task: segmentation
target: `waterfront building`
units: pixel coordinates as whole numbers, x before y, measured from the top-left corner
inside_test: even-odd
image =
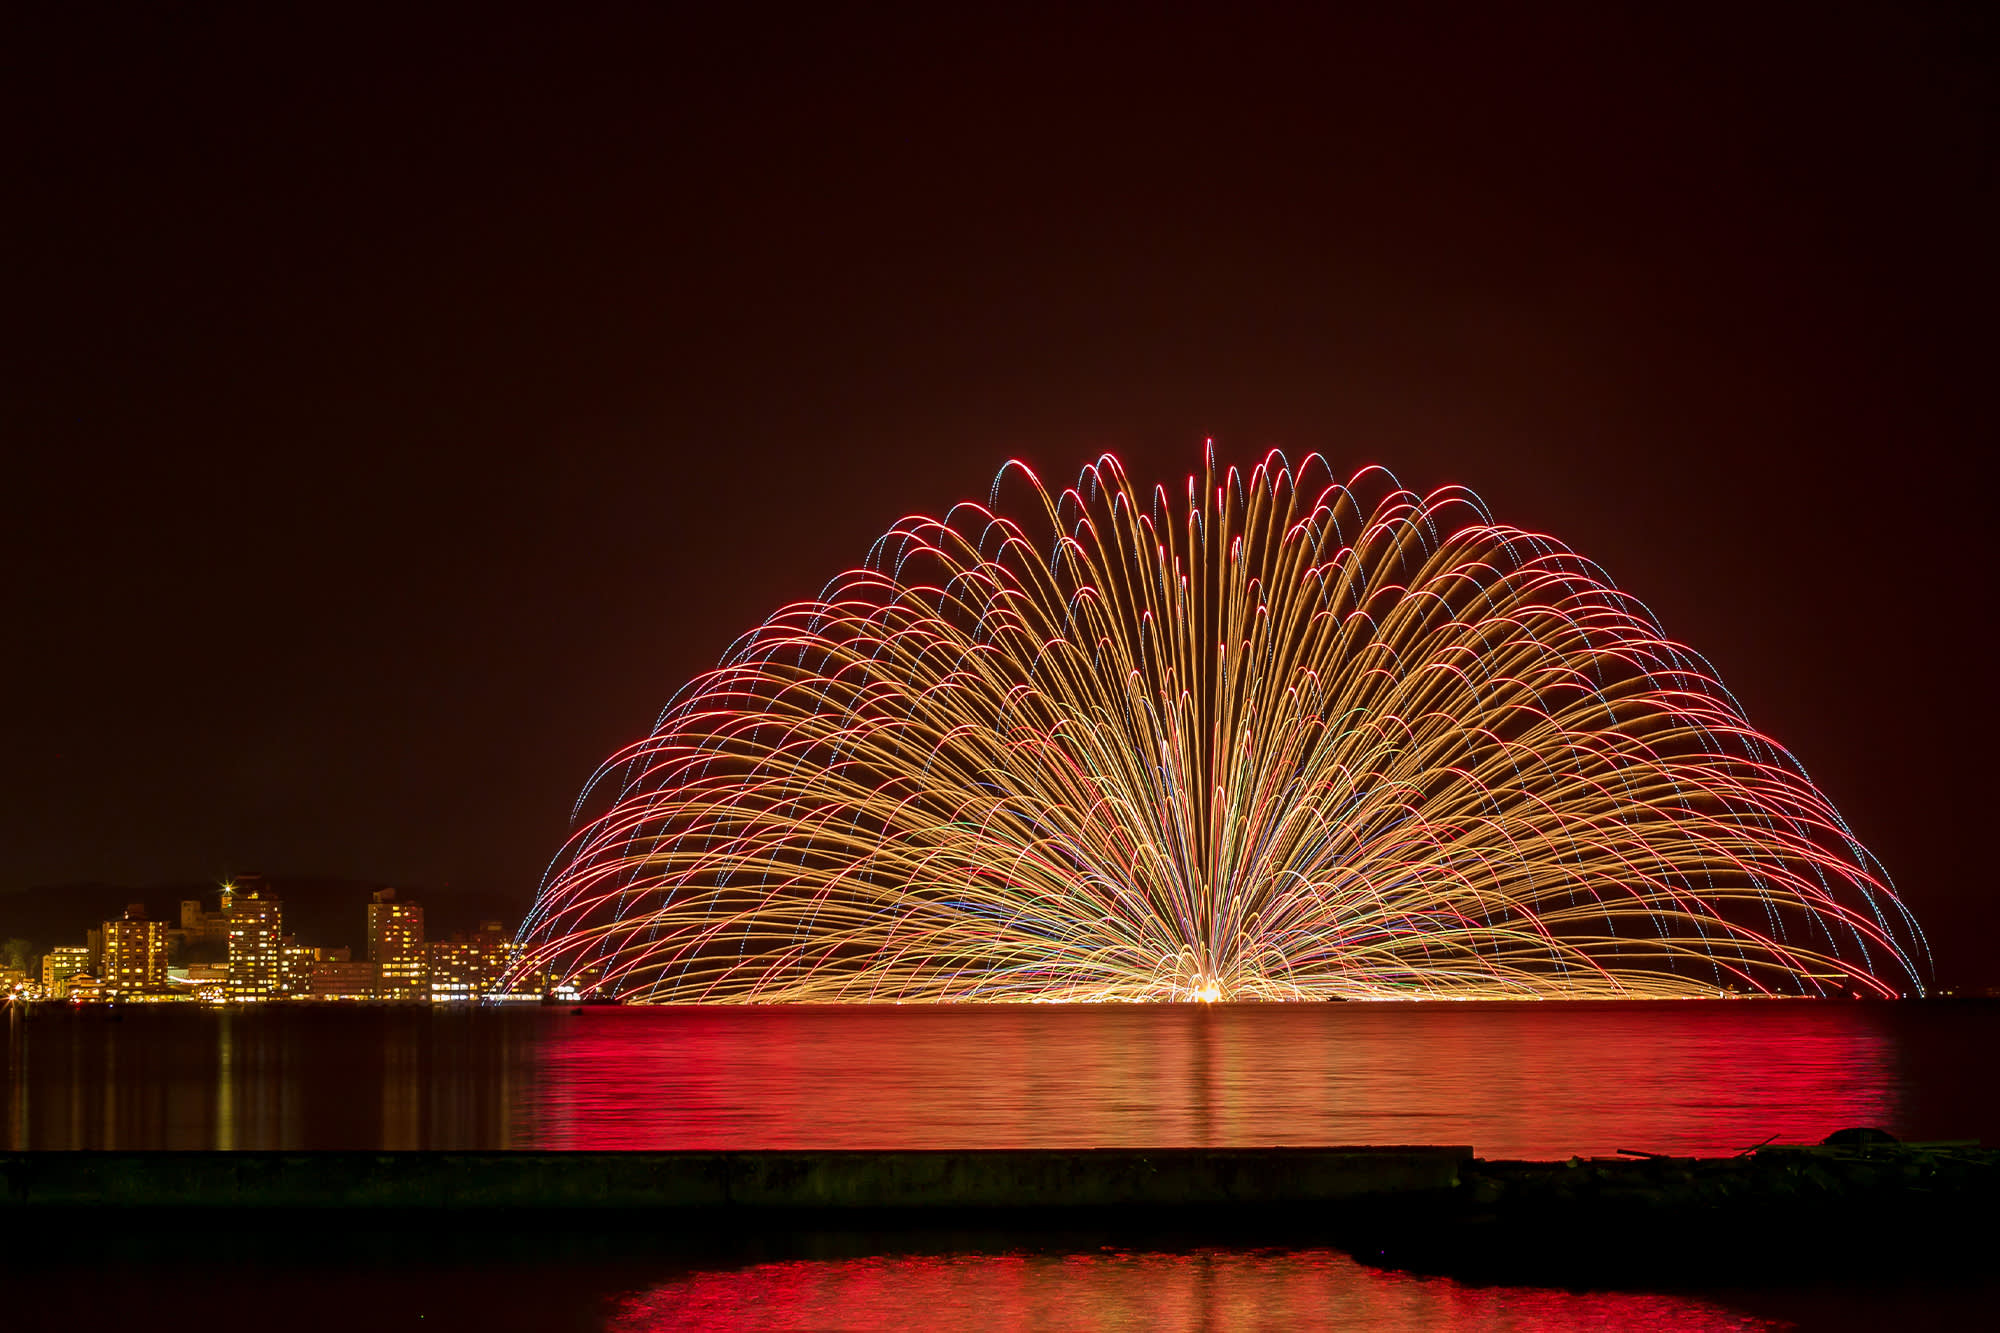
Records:
[[[499,921],[481,922],[479,936],[486,940],[491,960],[491,980],[486,995],[491,998],[502,998],[508,995],[507,984],[515,969],[520,953],[520,947]],[[519,991],[524,989],[523,984],[516,984],[512,990]],[[540,989],[537,985],[532,992],[539,999]]]
[[[271,999],[279,994],[282,963],[282,907],[279,901],[253,889],[245,893],[239,885],[236,892],[224,891],[228,906],[228,971],[227,994],[231,1002],[253,1002]]]
[[[430,966],[429,994],[433,1002],[478,1000],[498,993],[513,958],[513,945],[500,921],[483,921],[477,931],[453,936],[449,941],[433,941],[428,947]]]
[[[0,966],[0,998],[10,997],[31,998],[28,993],[32,985],[28,974],[24,969]]]
[[[69,978],[89,971],[89,949],[79,946],[59,946],[46,953],[42,960],[42,985],[46,998],[58,999],[67,997]]]
[[[427,944],[429,997],[433,1003],[476,1000],[483,991],[485,979],[483,961],[476,945],[460,939],[433,941]]]
[[[597,995],[603,979],[604,967],[601,963],[570,971],[561,982],[550,987],[549,994],[563,1001],[589,998]]]
[[[182,968],[170,969],[170,977],[176,987],[189,999],[204,1002],[221,1002],[227,999],[228,968],[226,963],[194,963]]]
[[[131,904],[121,920],[105,922],[102,929],[101,979],[106,997],[115,998],[165,990],[167,985],[167,944],[165,923],[147,920],[143,904]]]
[[[349,961],[343,948],[341,958],[314,963],[309,976],[307,994],[314,1000],[373,1000],[376,996],[379,974],[377,965],[369,961]]]
[[[287,936],[280,950],[279,971],[277,993],[287,998],[305,995],[310,989],[309,982],[312,968],[324,959],[321,949],[294,944]]]
[[[459,937],[446,941],[435,941],[429,944],[429,991],[432,1002],[468,1001],[477,1000],[493,988],[498,979],[491,954],[475,941]]]
[[[67,987],[67,998],[74,1002],[84,1003],[99,1002],[107,998],[103,982],[96,976],[89,973],[79,973],[69,977]]]
[[[367,938],[368,960],[379,968],[378,997],[387,1000],[421,1000],[430,998],[423,908],[417,903],[398,900],[394,888],[377,891],[367,909]]]

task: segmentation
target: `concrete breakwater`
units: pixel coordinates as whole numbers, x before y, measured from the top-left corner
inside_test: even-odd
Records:
[[[1461,1166],[1459,1184],[1441,1194],[1388,1198],[1379,1209],[1333,1220],[1340,1243],[1368,1261],[1387,1266],[1509,1281],[1589,1282],[1734,1277],[1753,1279],[1838,1272],[1852,1276],[1986,1265],[2000,1236],[2000,1153],[1965,1144],[1898,1144],[1884,1135],[1875,1140],[1764,1148],[1728,1158],[1681,1158],[1653,1155],[1557,1162],[1473,1160]]]
[[[349,1246],[364,1237],[533,1238],[538,1250],[565,1237],[673,1247],[677,1253],[808,1233],[888,1246],[969,1230],[1045,1245],[1079,1233],[1170,1235],[1178,1243],[1332,1244],[1376,1265],[1502,1281],[1581,1283],[1725,1281],[1858,1274],[1960,1273],[1984,1267],[2000,1240],[2000,1153],[1963,1146],[1884,1143],[1763,1149],[1731,1158],[1634,1157],[1553,1162],[1479,1160],[1464,1146],[1194,1149],[650,1152],[20,1152],[0,1155],[0,1213],[44,1247],[95,1246],[143,1235],[147,1247],[215,1233]]]
[[[1372,1197],[1446,1193],[1454,1189],[1473,1150],[1462,1146],[1392,1146],[1352,1148],[629,1152],[469,1152],[69,1151],[0,1153],[0,1208],[33,1209],[434,1210],[462,1214],[494,1210],[586,1213],[603,1210],[754,1211],[1284,1208]]]

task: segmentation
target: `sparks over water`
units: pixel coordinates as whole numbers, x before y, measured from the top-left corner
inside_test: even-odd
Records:
[[[1055,493],[1017,461],[1002,469],[989,502],[901,521],[817,599],[781,609],[675,697],[649,737],[611,757],[584,789],[577,821],[522,930],[522,966],[637,1002],[1050,1001],[1691,996],[1723,992],[1840,995],[1922,989],[1924,941],[1882,869],[1788,752],[1752,727],[1703,657],[1666,638],[1650,611],[1556,539],[1496,523],[1475,494],[1455,486],[1419,496],[1376,467],[1340,482],[1319,455],[1218,471],[1212,451],[1181,497],[1137,488],[1108,454]]]

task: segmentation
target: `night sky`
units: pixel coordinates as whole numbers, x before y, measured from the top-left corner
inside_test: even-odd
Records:
[[[2000,983],[1994,880],[1994,508],[1997,98],[1991,21],[1913,5],[1745,21],[1731,9],[1612,18],[1587,5],[1534,17],[1307,27],[1288,19],[950,17],[912,27],[835,16],[725,28],[627,14],[547,29],[478,14],[433,22],[94,12],[79,6],[5,20],[3,265],[7,754],[0,800],[0,889],[91,880],[147,885],[256,870],[531,892],[599,758],[645,731],[671,691],[781,602],[813,594],[897,517],[978,496],[1010,455],[1057,479],[1109,448],[1140,478],[1179,482],[1211,435],[1225,460],[1321,450],[1343,471],[1381,461],[1414,488],[1467,483],[1506,521],[1550,531],[1593,557],[1717,665],[1755,723],[1790,746],[1892,873],[1934,939],[1941,983]]]

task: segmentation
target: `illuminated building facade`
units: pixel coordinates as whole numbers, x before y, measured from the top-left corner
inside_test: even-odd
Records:
[[[321,949],[295,945],[288,940],[280,949],[278,985],[277,994],[287,997],[308,993],[312,967],[323,960]]]
[[[226,1001],[228,972],[226,964],[210,964],[194,963],[185,968],[170,970],[170,977],[188,999],[208,1003],[220,1003]]]
[[[482,940],[489,953],[492,969],[486,995],[492,997],[506,997],[510,995],[507,979],[514,976],[519,947],[501,921],[483,921],[476,938]],[[539,999],[541,986],[531,984],[524,995]]]
[[[239,891],[232,896],[228,910],[228,970],[227,997],[233,1002],[251,1002],[272,999],[280,993],[283,953],[280,901],[253,890],[247,893]]]
[[[377,996],[379,973],[377,965],[371,962],[346,960],[344,948],[340,960],[320,961],[312,967],[308,981],[307,995],[314,1000],[374,1000]]]
[[[429,995],[433,1002],[476,1001],[499,993],[514,956],[514,946],[501,921],[484,921],[476,932],[430,943],[427,947],[430,961]]]
[[[89,950],[81,946],[60,946],[49,951],[42,959],[42,983],[45,995],[51,999],[67,998],[69,979],[89,971]]]
[[[479,998],[487,986],[485,961],[478,946],[468,941],[432,941],[427,947],[429,958],[429,993],[432,1002],[470,1001]]]
[[[127,908],[123,919],[103,923],[101,977],[105,994],[111,998],[165,990],[167,983],[167,944],[165,923],[146,920],[143,906],[135,904]]]
[[[417,903],[397,900],[394,888],[377,891],[367,910],[368,961],[379,968],[378,998],[389,1000],[421,1000],[430,998],[423,908]]]

